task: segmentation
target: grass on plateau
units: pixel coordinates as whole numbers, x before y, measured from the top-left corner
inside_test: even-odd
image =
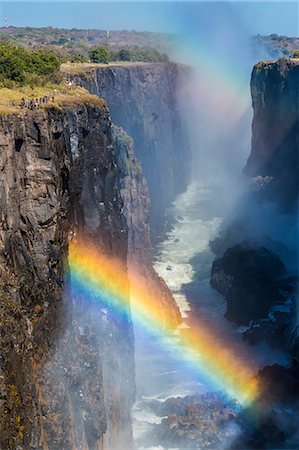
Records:
[[[41,104],[40,108],[43,109],[55,106],[59,108],[77,106],[81,104],[89,104],[95,106],[102,107],[106,105],[103,99],[91,94],[83,88],[78,86],[68,86],[66,82],[60,84],[50,84],[40,87],[33,87],[27,86],[10,89],[8,88],[0,88],[0,115],[15,113],[17,113],[28,110],[27,108],[21,109],[20,105],[23,97],[26,100],[35,100],[46,96],[51,99],[47,103]],[[52,99],[54,96],[54,102]]]
[[[61,72],[70,74],[85,73],[98,68],[121,67],[136,66],[152,64],[149,62],[144,62],[122,61],[114,61],[107,64],[101,63],[63,63],[60,68]]]

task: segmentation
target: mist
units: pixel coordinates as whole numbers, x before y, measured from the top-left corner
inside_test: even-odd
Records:
[[[182,21],[188,21],[188,27],[177,41],[178,45],[173,54],[173,59],[186,64],[191,67],[192,71],[189,82],[184,84],[180,93],[182,110],[188,124],[193,155],[193,180],[223,179],[227,182],[239,178],[250,152],[251,142],[251,129],[252,113],[250,87],[250,79],[253,65],[261,60],[272,58],[271,49],[259,48],[254,44],[255,27],[250,22],[251,18],[246,19],[245,14],[240,15],[240,4],[237,9],[234,5],[222,3],[216,7],[209,5],[194,6],[194,14],[190,13]],[[203,14],[205,19],[205,27],[202,18]],[[246,13],[246,4],[244,4],[244,13]]]
[[[233,237],[225,242],[229,245],[233,245],[245,239],[255,239],[266,240],[272,249],[277,252],[292,273],[296,272],[297,262],[296,233],[297,217],[273,204],[265,200],[261,203],[253,193],[251,184],[242,171],[251,152],[252,131],[251,127],[253,115],[250,87],[251,73],[255,64],[263,60],[269,60],[279,57],[270,46],[258,46],[253,38],[258,34],[262,34],[271,29],[275,32],[277,13],[264,18],[264,30],[260,20],[265,4],[233,3],[228,2],[216,4],[204,3],[195,4],[183,13],[180,9],[180,18],[176,20],[178,38],[172,56],[174,60],[191,67],[188,80],[183,80],[178,93],[182,115],[188,129],[192,152],[192,164],[191,183],[199,183],[211,188],[215,191],[209,203],[201,206],[203,215],[210,214],[224,219],[219,235],[224,236],[228,227],[233,223]],[[294,5],[287,2],[280,22],[289,17],[289,35],[297,34],[297,19],[294,15]],[[270,3],[273,10],[281,8],[282,4],[278,1],[277,4]]]
[[[162,415],[156,416],[154,407],[168,399],[203,394],[219,388],[227,393],[221,365],[214,367],[220,378],[211,385],[209,369],[205,373],[200,366],[200,353],[188,355],[189,345],[180,350],[179,340],[186,329],[197,331],[206,327],[210,334],[194,334],[193,341],[205,343],[208,336],[218,338],[220,350],[229,350],[242,369],[252,357],[255,371],[267,364],[275,364],[278,358],[275,352],[252,348],[242,354],[236,342],[243,344],[240,330],[224,321],[225,299],[210,288],[210,276],[213,260],[228,248],[246,240],[265,245],[280,257],[291,275],[297,271],[297,249],[292,247],[297,234],[295,215],[284,213],[273,203],[257,201],[243,172],[251,150],[251,125],[253,114],[250,89],[251,72],[255,63],[273,57],[273,50],[255,46],[254,35],[286,31],[286,23],[290,24],[290,34],[295,34],[294,6],[276,2],[274,14],[270,13],[271,4],[217,2],[177,2],[131,4],[128,9],[123,1],[117,4],[119,11],[115,14],[115,5],[90,5],[90,12],[81,1],[82,18],[73,19],[77,6],[67,17],[67,26],[96,27],[106,29],[138,29],[170,33],[175,36],[170,53],[170,60],[186,66],[187,75],[181,79],[176,91],[181,119],[186,128],[192,155],[189,182],[184,193],[180,192],[167,212],[173,217],[172,226],[159,236],[159,244],[153,249],[155,270],[164,281],[153,288],[147,278],[153,276],[154,270],[144,271],[144,292],[152,294],[153,299],[165,296],[168,300],[159,311],[169,319],[175,304],[182,317],[182,326],[164,336],[162,327],[157,323],[163,339],[150,334],[142,321],[140,328],[135,314],[123,321],[118,311],[112,308],[113,292],[106,298],[101,295],[100,288],[89,291],[77,284],[74,269],[66,276],[70,285],[65,297],[65,334],[58,342],[51,367],[44,367],[52,385],[63,384],[70,410],[74,411],[75,442],[78,448],[93,448],[100,443],[107,450],[119,448],[113,435],[119,424],[130,423],[129,410],[135,399],[134,370],[137,377],[137,392],[134,413],[134,430],[138,450],[169,447],[152,447],[154,425],[162,425]],[[134,226],[130,232],[137,235],[138,246],[129,240],[129,254],[140,253],[146,259],[150,244],[148,212],[150,199],[140,166],[135,175],[133,166],[136,162],[129,153],[123,165],[128,169],[126,188],[132,222]],[[159,115],[160,93],[157,85],[157,111],[142,109],[124,109],[127,118],[136,111],[145,118],[139,122],[149,128],[147,139],[159,142],[159,129],[163,129],[163,123],[155,122]],[[100,220],[106,206],[103,201],[88,211],[90,205],[86,201],[87,215],[98,221],[101,233],[114,227],[119,231],[108,242],[113,247],[126,232],[124,222],[113,222],[110,215],[105,223]],[[92,202],[98,191],[108,189],[117,172],[111,171],[111,180],[101,179],[95,162],[93,176],[99,176],[99,182],[92,191]],[[231,435],[215,448],[227,449],[240,432],[237,422],[226,426]],[[156,172],[154,156],[148,151],[145,159],[148,172]],[[130,84],[119,84],[112,92],[125,88],[120,97],[125,105]],[[130,279],[130,262],[125,241],[122,254]],[[167,143],[161,142],[151,153],[171,147],[171,139]],[[210,358],[203,359],[202,367],[214,359],[215,346],[211,345]],[[122,218],[124,197],[115,207]],[[116,182],[111,194],[114,203],[118,186]],[[94,23],[90,13],[96,9],[98,22]],[[123,434],[131,441],[130,424]],[[137,101],[146,99],[141,88]],[[201,316],[202,323],[197,323],[192,314]],[[167,154],[162,160],[164,165],[170,165]],[[95,143],[89,154],[104,143]],[[111,162],[121,173],[117,160]],[[143,432],[148,424],[151,428],[147,434]],[[96,270],[105,271],[98,263]],[[163,166],[160,174],[168,173]],[[105,20],[100,18],[102,7]],[[242,393],[236,389],[235,398]],[[100,441],[102,433],[107,442]],[[43,14],[43,22],[49,18]],[[144,239],[144,227],[148,233]],[[109,77],[102,83],[109,83]]]
[[[269,47],[258,47],[254,41],[256,33],[266,34],[248,12],[248,4],[217,4],[217,8],[210,4],[192,5],[189,11],[176,16],[177,45],[172,54],[172,59],[190,67],[189,78],[183,80],[178,92],[182,116],[188,128],[192,152],[192,171],[188,191],[177,199],[172,211],[178,219],[158,257],[157,266],[160,274],[170,286],[176,286],[177,280],[187,280],[186,291],[194,300],[201,299],[201,314],[205,314],[204,305],[205,299],[210,302],[208,309],[215,308],[215,318],[221,309],[221,302],[214,300],[207,286],[208,281],[202,274],[211,270],[212,258],[206,246],[208,235],[212,242],[217,234],[213,226],[217,217],[222,224],[218,229],[218,234],[224,245],[218,257],[228,248],[246,240],[254,249],[264,246],[280,257],[290,276],[296,275],[298,267],[297,238],[297,217],[292,213],[284,211],[277,205],[266,200],[261,201],[253,192],[243,172],[251,150],[252,123],[253,113],[251,101],[250,83],[253,66],[260,61],[280,57]],[[293,5],[286,5],[290,26],[288,35],[297,34],[297,16],[293,15]],[[260,350],[255,349],[252,354],[258,360]],[[223,338],[223,345],[228,347],[232,343]],[[176,300],[181,302],[181,297],[177,289]],[[268,363],[277,362],[275,354]],[[211,328],[220,326],[211,320]],[[259,6],[256,2],[255,7],[258,15]],[[201,233],[195,231],[196,226]],[[194,193],[197,198],[194,202]]]

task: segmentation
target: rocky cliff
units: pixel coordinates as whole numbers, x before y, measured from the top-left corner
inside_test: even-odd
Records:
[[[148,184],[151,202],[151,223],[155,226],[159,225],[164,212],[176,195],[186,188],[190,172],[190,162],[191,154],[186,130],[180,114],[179,98],[178,94],[181,83],[188,75],[188,68],[171,63],[134,63],[136,64],[111,65],[104,67],[99,67],[75,74],[68,75],[73,81],[106,100],[114,123],[124,129],[134,140],[136,156],[142,164],[144,176]]]
[[[152,260],[152,249],[150,227],[150,203],[148,189],[141,166],[136,158],[134,151],[134,141],[120,128],[113,125],[113,135],[117,159],[120,170],[120,190],[122,198],[124,202],[124,214],[127,220],[128,228],[128,259],[129,279],[133,282],[137,274],[143,285],[159,305],[161,316],[165,315],[166,323],[176,326],[181,322],[181,316],[178,307],[171,293],[163,279],[159,277],[153,267]]]
[[[252,72],[251,83],[252,104],[254,115],[252,123],[252,142],[251,151],[244,169],[244,175],[249,187],[247,191],[243,193],[233,218],[221,237],[212,243],[212,249],[217,255],[221,255],[227,248],[237,244],[249,238],[267,238],[266,246],[279,254],[287,265],[292,260],[296,262],[291,265],[297,265],[297,255],[291,255],[295,250],[293,243],[297,235],[298,170],[299,166],[298,153],[299,125],[299,111],[298,107],[299,89],[299,61],[295,59],[282,58],[275,61],[261,62],[255,65]],[[269,247],[269,238],[285,246],[285,251],[281,251],[276,244]]]
[[[282,58],[276,61],[258,63],[253,69],[251,81],[252,102],[254,111],[254,116],[252,126],[252,149],[245,170],[245,174],[253,179],[259,197],[266,200],[277,204],[284,210],[288,212],[296,209],[298,193],[298,150],[299,128],[299,108],[298,104],[299,92],[299,61],[294,59]]]
[[[227,301],[226,317],[240,324],[252,324],[243,337],[253,343],[267,341],[276,348],[284,348],[292,354],[296,338],[291,340],[287,337],[299,333],[294,324],[295,318],[298,275],[298,263],[297,246],[293,244],[297,239],[298,160],[299,116],[298,102],[299,86],[299,61],[292,59],[282,58],[276,61],[259,62],[253,69],[251,80],[252,103],[254,112],[252,127],[252,149],[243,173],[249,181],[249,189],[243,193],[233,218],[220,237],[211,243],[211,247],[218,257],[212,266],[211,281],[212,286],[225,296]]]
[[[119,171],[111,136],[111,124],[107,109],[97,98],[87,104],[81,101],[67,107],[48,107],[43,110],[0,116],[1,173],[0,178],[1,207],[0,244],[1,295],[0,318],[1,333],[0,398],[0,449],[129,449],[132,445],[130,422],[130,411],[134,398],[133,334],[130,319],[119,328],[114,316],[108,309],[100,310],[72,289],[67,263],[68,239],[75,239],[77,234],[87,236],[103,251],[116,256],[126,264],[127,252],[127,230],[119,188]]]

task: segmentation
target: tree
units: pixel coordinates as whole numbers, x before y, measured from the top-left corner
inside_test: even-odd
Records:
[[[293,58],[294,58],[298,59],[299,57],[299,49],[295,49],[293,52]]]
[[[91,62],[97,63],[101,63],[108,64],[109,62],[109,54],[108,50],[104,47],[97,47],[89,51],[89,57]]]
[[[22,47],[18,47],[2,41],[0,44],[0,81],[3,82],[9,80],[20,85],[30,82],[34,79],[45,80],[43,81],[49,80],[59,72],[60,63],[57,57],[53,53],[41,50],[35,51],[29,51]]]
[[[87,62],[87,58],[84,55],[80,54],[73,54],[75,55],[71,55],[70,60],[70,62],[77,63],[75,62],[82,63]]]
[[[121,50],[120,48],[118,55],[119,55],[119,59],[122,61],[130,61],[131,59],[131,51],[127,48],[122,48]]]

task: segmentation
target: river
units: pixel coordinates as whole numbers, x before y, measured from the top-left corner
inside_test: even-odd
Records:
[[[253,347],[243,342],[241,332],[245,329],[234,325],[224,319],[225,301],[209,284],[212,262],[215,257],[209,248],[209,241],[216,237],[228,207],[224,205],[222,198],[227,190],[224,184],[212,182],[205,184],[191,183],[186,192],[178,196],[169,212],[174,219],[174,224],[164,240],[155,250],[155,268],[171,290],[182,314],[183,322],[172,338],[162,345],[160,340],[149,337],[142,330],[135,328],[135,348],[137,399],[133,411],[133,431],[137,450],[163,450],[164,446],[153,447],[147,446],[145,436],[152,429],[152,425],[160,423],[161,419],[153,413],[149,405],[153,399],[163,401],[170,397],[180,397],[210,391],[211,387],[203,376],[180,357],[177,337],[181,328],[192,327],[192,317],[200,315],[201,321],[212,330],[217,328],[217,334],[222,337],[224,346],[238,346],[238,358],[253,358],[257,368],[276,362],[286,362],[284,354],[275,352],[263,344]]]

